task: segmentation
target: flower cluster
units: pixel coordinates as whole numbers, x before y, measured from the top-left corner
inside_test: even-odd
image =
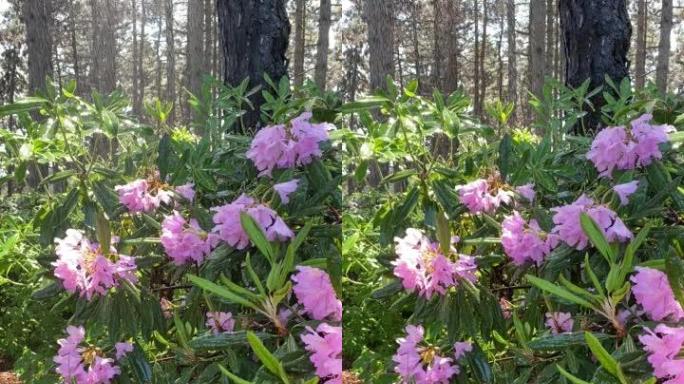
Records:
[[[245,212],[251,216],[258,224],[266,236],[269,241],[283,241],[293,237],[294,233],[292,231],[275,211],[265,205],[257,203],[253,198],[243,194],[231,203],[218,207],[211,208],[216,212],[212,218],[216,225],[213,229],[212,232],[217,234],[220,239],[237,249],[243,249],[247,247],[249,243],[249,238],[242,227],[240,219],[240,213]]]
[[[550,330],[552,334],[556,335],[561,333],[572,332],[574,321],[571,314],[566,312],[550,312],[545,314],[546,320],[545,324]]]
[[[511,202],[513,194],[509,191],[493,187],[486,179],[478,179],[467,184],[455,187],[459,194],[459,201],[468,208],[470,212],[474,214],[485,213],[493,213],[503,203],[508,204]],[[522,191],[527,193],[529,191]]]
[[[235,324],[235,320],[233,317],[231,312],[217,312],[207,312],[206,317],[207,317],[206,324],[207,327],[210,328],[213,334],[217,335],[221,333],[228,333],[233,332]]]
[[[654,330],[646,328],[646,333],[638,337],[639,341],[645,346],[645,350],[648,354],[648,361],[654,370],[654,374],[657,378],[665,380],[663,384],[679,384],[684,383],[684,359],[679,358],[680,352],[684,346],[684,328],[674,328],[660,323]]]
[[[116,186],[115,189],[119,196],[120,203],[126,207],[129,211],[135,213],[146,212],[151,212],[157,209],[161,203],[169,204],[172,200],[172,193],[156,185],[159,182],[150,182],[144,179],[138,179],[127,184]]]
[[[92,348],[85,348],[79,347],[85,337],[85,329],[81,327],[68,326],[66,331],[68,335],[66,338],[57,340],[60,347],[56,355],[53,359],[57,365],[56,372],[63,378],[66,383],[87,384],[107,384],[111,382],[115,376],[120,375],[120,368],[114,364],[114,360],[109,358],[103,357],[98,349]],[[123,357],[133,349],[131,343],[117,343],[115,347],[117,360]]]
[[[555,226],[551,232],[556,235],[566,244],[579,250],[585,249],[588,243],[588,238],[582,228],[580,219],[581,213],[585,213],[594,220],[599,227],[603,234],[609,242],[620,241],[625,241],[632,238],[632,234],[615,212],[603,205],[596,205],[593,200],[585,195],[581,195],[576,201],[571,204],[551,209],[555,212],[553,219]]]
[[[424,337],[424,330],[422,326],[407,325],[405,329],[407,336],[397,339],[399,347],[392,359],[396,364],[394,370],[401,378],[403,383],[430,384],[447,384],[452,377],[460,372],[459,366],[455,364],[454,359],[439,355],[439,350],[433,347],[421,345]],[[456,361],[472,350],[472,344],[465,342],[457,342],[454,346],[454,356]]]
[[[319,378],[324,379],[326,384],[342,384],[342,327],[338,326],[331,326],[325,323],[320,323],[315,331],[310,327],[306,327],[307,334],[300,335],[305,345],[305,349],[311,353],[310,360],[316,369],[315,373]]]
[[[539,226],[536,220],[532,219],[527,223],[516,210],[512,215],[506,216],[502,223],[502,228],[501,243],[506,253],[512,260],[515,265],[522,265],[527,262],[533,262],[540,266],[544,259],[557,244],[557,236],[544,233]]]
[[[297,266],[297,273],[292,275],[291,278],[294,283],[293,291],[299,303],[302,304],[305,313],[315,320],[323,320],[329,317],[334,321],[341,321],[342,317],[342,303],[337,297],[328,274],[324,271],[320,269],[306,266]]]
[[[172,215],[166,216],[162,223],[162,230],[160,241],[166,253],[176,265],[181,265],[187,263],[195,263],[200,264],[211,251],[218,240],[217,236],[206,232],[200,227],[198,222],[194,219],[187,220],[175,210]]]
[[[136,264],[134,258],[123,255],[117,255],[116,249],[111,247],[109,253],[111,257],[116,257],[118,261],[114,262],[104,255],[99,244],[90,242],[80,230],[68,229],[64,239],[55,239],[57,260],[51,264],[55,266],[54,275],[61,280],[64,287],[70,293],[79,292],[81,297],[85,296],[89,300],[96,294],[105,295],[109,289],[117,286],[122,281],[137,282],[136,272]]]
[[[408,228],[404,238],[395,238],[396,245],[395,250],[398,257],[393,263],[394,267],[394,275],[400,278],[405,289],[412,293],[415,289],[418,293],[428,299],[435,293],[444,294],[448,288],[459,285],[459,279],[464,279],[473,282],[477,280],[475,273],[477,267],[473,257],[455,254],[458,259],[454,262],[440,251],[438,244],[432,242],[418,229]]]
[[[312,116],[311,112],[306,112],[291,120],[290,125],[278,125],[265,127],[257,132],[247,153],[247,157],[253,161],[261,176],[265,175],[270,176],[273,170],[277,168],[291,168],[298,165],[306,165],[312,162],[314,158],[320,158],[322,154],[320,143],[328,140],[328,131],[332,126],[325,123],[317,124],[309,122]]]
[[[635,267],[636,273],[630,279],[634,284],[632,288],[632,292],[638,304],[642,306],[645,312],[653,321],[660,321],[670,317],[673,320],[680,320],[684,318],[684,311],[679,303],[675,298],[667,277],[665,273],[655,269],[642,267]]]
[[[592,161],[602,177],[612,177],[613,170],[628,170],[649,165],[654,160],[663,158],[659,148],[660,144],[668,141],[667,133],[675,129],[668,125],[649,125],[652,115],[645,114],[631,122],[631,130],[621,126],[604,128],[596,136],[587,155],[588,159]]]

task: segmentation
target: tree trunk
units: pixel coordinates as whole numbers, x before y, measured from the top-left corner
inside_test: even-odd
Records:
[[[412,38],[414,54],[414,64],[416,80],[420,83],[421,82],[422,64],[422,60],[420,51],[418,31],[418,22],[411,23],[412,27]],[[413,17],[415,21],[421,20],[420,10],[420,6],[419,2],[414,0],[412,5]]]
[[[117,48],[115,31],[116,10],[112,0],[91,0],[92,21],[93,35],[93,48],[91,54],[93,61],[93,83],[98,91],[104,94],[109,94],[115,90],[117,81],[116,70],[116,62]]]
[[[546,4],[546,0],[530,0],[529,29],[529,56],[528,73],[529,91],[537,97],[541,97],[543,85],[545,69],[545,46]]]
[[[138,107],[141,112],[143,108],[146,83],[146,72],[144,66],[143,66],[146,49],[146,38],[145,29],[147,20],[146,9],[146,0],[140,0],[141,8],[141,24],[139,40],[138,46],[139,44],[138,65],[137,63],[138,73],[139,90],[138,97]]]
[[[204,40],[205,44],[204,51],[204,67],[203,72],[208,75],[212,75],[212,55],[216,31],[213,18],[215,6],[215,0],[205,0],[204,7]]]
[[[264,0],[257,2],[250,0],[219,0],[217,6],[224,64],[223,69],[224,80],[226,84],[236,86],[246,78],[250,78],[250,87],[261,85],[265,91],[269,89],[264,79],[264,73],[276,81],[287,75],[287,60],[285,55],[287,49],[290,26],[285,7],[285,0]],[[261,92],[257,92],[253,97],[252,102],[255,109],[247,112],[242,119],[243,127],[255,128],[259,120],[260,113],[259,108],[264,102]]]
[[[545,60],[545,76],[553,77],[553,60],[555,45],[554,22],[554,18],[555,0],[547,0],[546,7],[546,31],[545,35],[546,37]]]
[[[294,84],[297,88],[303,86],[304,76],[304,67],[305,45],[306,10],[306,0],[296,0],[295,23],[294,60],[293,72]]]
[[[460,74],[459,75],[460,65],[459,57],[461,49],[458,30],[457,29],[460,24],[459,12],[461,11],[460,2],[447,1],[442,3],[441,12],[446,12],[446,27],[443,34],[436,39],[442,40],[446,37],[444,57],[446,57],[446,70],[444,74],[444,82],[441,86],[445,93],[450,94],[458,89]]]
[[[637,7],[637,22],[635,62],[635,87],[639,90],[644,88],[646,74],[645,72],[646,52],[646,37],[648,21],[646,5],[646,0],[638,0]]]
[[[479,28],[479,9],[478,0],[474,0],[474,8],[473,12],[474,14],[473,18],[474,22],[474,65],[474,92],[473,90],[474,98],[473,106],[476,116],[480,108],[480,102],[479,98],[480,94],[479,90],[481,78],[479,60],[480,33]]]
[[[155,86],[156,96],[159,100],[163,99],[162,90],[162,75],[163,71],[161,55],[161,40],[163,33],[163,25],[162,21],[163,19],[160,15],[157,20],[157,35],[155,43],[156,69]]]
[[[139,78],[138,57],[139,51],[138,47],[137,24],[137,0],[131,0],[131,13],[132,35],[132,90],[133,108],[133,112],[136,116],[140,114],[141,110],[141,105],[139,102]]]
[[[497,63],[498,67],[497,72],[497,96],[499,100],[504,100],[503,87],[504,70],[503,53],[503,40],[505,29],[505,18],[501,15],[499,22],[499,32],[497,44]]]
[[[44,90],[46,79],[53,75],[53,68],[51,60],[52,56],[52,32],[50,31],[52,24],[52,16],[49,12],[51,8],[47,4],[52,0],[25,0],[22,9],[25,27],[28,57],[28,94],[33,95],[37,92]]]
[[[488,44],[487,28],[488,24],[488,0],[483,0],[483,23],[480,58],[478,61],[480,68],[478,72],[481,78],[480,82],[479,97],[479,108],[476,113],[480,116],[483,116],[487,85],[488,85],[488,75],[486,71],[485,58],[486,60],[486,52]]]
[[[432,87],[436,89],[439,88],[444,88],[441,82],[441,74],[442,60],[441,45],[440,43],[444,37],[442,25],[441,21],[442,17],[443,8],[440,0],[432,0],[433,12],[433,61],[431,77],[432,75]]]
[[[519,106],[517,100],[517,80],[518,76],[517,71],[516,48],[516,31],[515,4],[514,0],[507,0],[506,7],[507,31],[507,38],[508,46],[507,50],[508,62],[508,76],[507,97],[508,101],[514,103],[515,106],[511,118],[512,123],[516,121],[517,111]]]
[[[187,90],[194,95],[199,95],[201,88],[201,80],[204,63],[204,47],[203,42],[204,22],[204,4],[203,0],[189,0],[187,12],[187,46],[185,82]],[[187,116],[194,120],[195,117],[192,109],[188,107]]]
[[[585,80],[590,79],[590,89],[605,85],[605,76],[610,77],[617,84],[629,76],[627,54],[629,48],[631,33],[631,29],[625,0],[605,0],[600,2],[587,0],[561,0],[559,10],[564,43],[566,62],[565,71],[567,85],[574,88],[580,86]],[[605,103],[600,91],[591,100],[594,107],[582,121],[582,127],[575,127],[575,131],[594,131],[599,127],[601,113],[600,109]],[[611,91],[605,87],[604,91]]]
[[[331,24],[331,0],[320,0],[317,51],[315,71],[315,82],[321,90],[326,90],[328,60],[329,38],[329,32]]]
[[[660,37],[656,70],[656,83],[658,90],[662,93],[667,93],[667,86],[669,70],[670,50],[670,38],[673,22],[673,7],[672,0],[662,0],[660,31]]]
[[[385,88],[385,77],[394,75],[393,49],[394,45],[394,15],[391,1],[377,0],[366,0],[365,3],[366,20],[368,25],[369,60],[370,80],[370,91]]]
[[[85,83],[82,78],[81,73],[77,43],[76,38],[76,26],[78,22],[76,8],[76,2],[72,1],[70,4],[69,25],[69,35],[72,53],[72,58],[74,69],[74,77],[78,87],[79,94],[84,94],[83,90],[85,89]]]
[[[175,104],[168,120],[169,125],[173,126],[174,125],[177,108],[176,91],[176,87],[175,83],[176,79],[175,62],[175,51],[174,28],[174,17],[173,0],[165,0],[165,13],[166,35],[166,50],[167,68],[166,72],[167,76],[166,81],[166,94],[165,98],[169,101]]]

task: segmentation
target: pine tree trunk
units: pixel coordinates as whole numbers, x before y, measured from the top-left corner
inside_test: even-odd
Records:
[[[161,100],[163,99],[162,90],[162,75],[163,71],[161,53],[161,42],[163,33],[163,18],[158,16],[157,23],[157,35],[155,43],[156,70],[155,85],[156,97]]]
[[[204,47],[203,43],[204,21],[204,0],[189,0],[187,14],[187,48],[185,80],[185,85],[188,91],[194,95],[199,95],[201,88],[201,81],[204,64]],[[187,115],[194,120],[194,112],[188,106]]]
[[[488,76],[485,63],[486,59],[486,52],[488,44],[487,28],[488,24],[488,0],[483,0],[483,23],[480,58],[478,61],[481,69],[478,72],[481,78],[480,82],[479,97],[479,108],[476,113],[480,116],[483,116],[484,107],[486,94],[486,90],[488,85]]]
[[[319,19],[317,49],[315,72],[315,81],[318,87],[322,90],[326,90],[329,43],[329,32],[331,25],[331,0],[320,0],[319,15]]]
[[[169,116],[168,123],[172,126],[174,125],[176,113],[178,106],[176,98],[176,88],[175,51],[174,28],[174,15],[173,0],[165,0],[165,15],[166,33],[165,37],[166,41],[166,52],[167,68],[166,72],[167,76],[166,81],[166,100],[175,103],[174,108]]]
[[[555,46],[554,21],[554,16],[555,0],[547,0],[546,5],[546,31],[545,35],[546,37],[545,60],[545,76],[553,77],[553,58]]]
[[[263,77],[265,73],[276,82],[282,77],[287,75],[287,62],[285,54],[287,49],[290,26],[285,7],[285,0],[264,0],[257,2],[250,0],[219,0],[217,5],[220,34],[222,40],[223,64],[223,74],[225,83],[234,86],[239,84],[246,78],[250,78],[250,87],[261,85],[265,91],[269,88]],[[243,128],[255,129],[258,124],[260,113],[259,108],[264,102],[261,92],[257,92],[251,100],[256,109],[247,112],[242,119]]]
[[[516,31],[515,4],[514,0],[507,0],[506,7],[507,31],[507,38],[508,46],[507,50],[508,60],[508,73],[507,96],[507,100],[515,104],[515,107],[510,121],[515,122],[519,105],[517,98],[517,81],[518,76],[517,71],[516,48]]]
[[[474,98],[473,105],[476,116],[480,108],[480,98],[479,100],[480,93],[479,91],[481,78],[479,60],[480,42],[479,19],[479,9],[478,0],[474,0],[474,14],[473,18],[474,22],[474,65]]]
[[[100,92],[104,94],[109,94],[115,90],[117,82],[116,67],[117,45],[115,32],[116,28],[116,12],[115,5],[112,0],[93,0],[91,4],[93,16],[94,44],[92,53],[93,59],[93,66],[96,88]]]
[[[33,95],[39,91],[44,90],[46,79],[53,76],[52,55],[52,34],[50,30],[52,25],[52,16],[49,12],[51,8],[47,4],[52,0],[24,0],[22,11],[25,27],[28,58],[28,94]]]
[[[610,77],[615,83],[619,83],[625,78],[629,78],[627,54],[629,48],[631,33],[631,29],[625,0],[605,0],[600,2],[585,0],[564,0],[560,2],[559,12],[566,56],[566,64],[565,69],[567,86],[575,88],[579,86],[586,80],[590,78],[590,89],[605,85],[605,76]],[[577,132],[585,132],[594,131],[598,128],[600,121],[600,108],[605,104],[601,91],[591,99],[596,110],[589,110],[587,115],[578,126],[573,129]],[[604,87],[608,92],[610,87]]]
[[[304,76],[304,66],[305,44],[306,8],[306,0],[296,0],[295,20],[294,61],[293,69],[294,85],[298,87],[303,86]]]
[[[139,99],[139,81],[138,56],[139,52],[138,47],[137,24],[137,0],[131,0],[131,13],[132,35],[132,90],[133,108],[133,112],[136,116],[140,114],[141,110],[141,106],[138,101]]]
[[[77,84],[78,94],[84,94],[84,90],[86,85],[82,77],[77,44],[76,39],[76,26],[78,21],[76,11],[76,2],[72,0],[70,4],[69,23],[69,33],[70,43],[72,52],[72,59],[74,70],[74,74],[75,80]]]
[[[146,82],[146,74],[144,66],[143,66],[146,49],[146,38],[145,29],[147,20],[146,9],[146,0],[140,0],[141,8],[141,23],[139,41],[138,46],[139,44],[138,65],[137,63],[138,73],[139,90],[138,95],[138,107],[141,112],[144,102]]]
[[[661,93],[665,93],[667,90],[667,86],[669,70],[670,50],[670,38],[673,22],[673,7],[672,0],[662,0],[661,18],[660,27],[660,37],[656,70],[656,84],[658,89]]]
[[[543,85],[545,69],[545,52],[546,16],[546,0],[530,0],[529,31],[529,54],[528,75],[529,91],[537,97],[541,97]]]
[[[204,40],[205,44],[204,51],[204,67],[203,72],[208,75],[211,75],[212,71],[212,55],[216,31],[213,18],[214,14],[214,0],[205,0],[204,7]]]
[[[440,0],[432,0],[433,14],[433,62],[431,75],[432,79],[432,87],[436,89],[439,88],[445,88],[441,81],[442,53],[441,45],[440,43],[444,37],[444,33],[442,28],[443,23],[441,22],[442,18],[443,8]]]
[[[416,79],[420,84],[421,80],[422,64],[422,60],[420,51],[418,31],[418,22],[411,23],[412,27],[412,38],[414,54],[414,67]],[[419,2],[414,0],[412,5],[413,15],[413,19],[417,21],[421,19],[420,15]]]
[[[368,24],[369,61],[370,77],[370,91],[385,88],[385,79],[387,75],[394,76],[393,50],[394,44],[394,15],[392,5],[390,1],[378,0],[365,0],[366,19]]]
[[[647,18],[646,0],[638,0],[637,7],[637,23],[635,61],[635,86],[638,90],[643,89],[645,82],[646,42],[646,36],[648,17]]]
[[[503,87],[504,70],[503,53],[503,40],[505,29],[505,20],[503,16],[501,16],[499,22],[499,32],[497,44],[497,63],[498,67],[497,72],[497,96],[499,100],[504,100]]]

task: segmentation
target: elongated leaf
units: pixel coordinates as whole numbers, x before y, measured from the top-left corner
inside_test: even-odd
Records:
[[[252,332],[247,332],[247,339],[252,349],[259,359],[264,365],[265,368],[281,379],[284,384],[289,384],[289,380],[280,361],[266,348],[258,336]]]
[[[0,106],[0,117],[18,113],[27,112],[38,109],[48,100],[38,97],[27,97],[14,103]]]
[[[571,383],[576,384],[592,384],[576,377],[563,369],[560,365],[556,365],[557,368],[561,374],[563,376],[571,382]]]
[[[543,279],[530,275],[526,275],[527,280],[532,284],[545,291],[559,297],[576,304],[583,306],[587,308],[593,309],[593,305],[588,301],[559,286],[552,283]]]
[[[564,350],[572,346],[584,346],[586,343],[584,332],[574,332],[572,333],[564,333],[556,335],[549,335],[536,338],[528,342],[529,349],[542,351],[553,350]],[[592,334],[599,340],[606,340],[611,338],[610,335],[599,333]]]
[[[406,169],[408,170],[404,170],[396,172],[384,178],[381,183],[383,184],[388,183],[392,183],[407,179],[408,178],[412,176],[417,174],[417,171],[413,169]]]
[[[674,294],[680,304],[684,305],[684,260],[680,259],[673,251],[669,251],[666,257],[665,264],[665,270],[671,287]]]
[[[513,164],[512,165],[511,157],[513,149],[512,144],[512,138],[510,134],[506,133],[502,139],[499,145],[499,153],[498,164],[500,173],[503,180],[507,180],[510,172],[510,168]]]
[[[224,299],[234,303],[242,305],[249,308],[256,309],[256,305],[248,300],[248,299],[238,295],[225,287],[216,284],[208,280],[199,277],[194,275],[188,275],[188,279],[194,284],[201,288],[214,294]]]
[[[363,111],[378,107],[389,101],[386,97],[378,96],[367,96],[367,97],[345,104],[340,108],[340,113],[351,113]]]
[[[591,242],[599,251],[609,263],[613,264],[616,258],[615,254],[601,230],[592,218],[583,212],[580,217],[581,227]]]
[[[104,255],[108,255],[110,250],[111,242],[111,230],[110,226],[109,221],[103,212],[98,211],[96,218],[96,229],[98,241],[100,245],[101,250]]]
[[[235,375],[226,369],[226,368],[219,364],[218,366],[220,370],[223,374],[231,379],[233,383],[240,384],[254,384],[254,383],[243,379]]]
[[[240,217],[241,224],[251,241],[268,260],[272,265],[275,260],[275,253],[270,243],[262,230],[253,218],[248,214],[244,212],[241,212]]]
[[[590,332],[585,332],[585,339],[589,348],[594,356],[605,370],[612,375],[618,378],[622,384],[627,384],[619,364],[602,345],[600,341]]]

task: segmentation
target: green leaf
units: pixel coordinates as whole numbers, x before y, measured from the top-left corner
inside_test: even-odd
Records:
[[[684,305],[684,260],[677,256],[674,251],[669,251],[666,256],[665,265],[665,269],[670,285],[677,300],[682,305]]]
[[[592,384],[574,376],[568,372],[563,369],[560,365],[556,365],[557,368],[561,374],[563,376],[571,382],[571,383],[576,384]]]
[[[220,370],[223,374],[231,379],[233,383],[240,384],[254,384],[254,383],[243,379],[235,375],[226,369],[226,368],[219,364],[218,366]]]
[[[246,331],[237,331],[231,333],[209,334],[200,336],[193,339],[189,342],[189,346],[194,349],[207,349],[211,350],[222,349],[229,349],[241,345],[247,345],[247,336]],[[275,339],[278,337],[267,333],[256,333],[262,339]]]
[[[98,210],[96,218],[96,232],[101,251],[105,256],[109,254],[111,243],[111,230],[109,221],[106,216],[103,212]]]
[[[68,178],[78,173],[74,170],[62,170],[64,171],[57,172],[49,176],[42,180],[41,184],[43,184],[53,182],[57,182]]]
[[[583,212],[582,211],[580,218],[581,225],[583,230],[591,242],[611,265],[615,263],[616,256],[613,250],[604,236],[600,228],[590,216]]]
[[[47,103],[48,100],[38,97],[27,97],[14,103],[0,106],[0,117],[14,114],[18,114],[24,112],[29,112],[40,108],[43,104]]]
[[[220,286],[208,280],[199,277],[194,275],[188,275],[188,279],[194,284],[203,289],[231,302],[242,305],[249,308],[257,309],[256,305],[247,299],[222,286]]]
[[[512,146],[512,138],[510,134],[506,133],[502,139],[499,145],[499,150],[498,165],[501,176],[503,180],[507,180],[510,172],[510,167],[513,165],[511,157],[513,149]]]
[[[588,274],[594,286],[594,287],[601,296],[605,296],[605,292],[602,285],[591,267],[591,265],[589,261],[588,254],[585,254],[584,268],[586,273]],[[613,268],[615,267],[610,267]]]
[[[391,100],[383,96],[368,96],[358,100],[345,104],[340,108],[340,112],[345,114],[359,112],[379,107]]]
[[[588,346],[594,356],[605,370],[612,375],[618,378],[622,384],[627,384],[627,382],[618,363],[602,345],[600,341],[590,332],[585,332],[585,339]]]
[[[281,379],[284,384],[289,384],[289,380],[281,363],[264,345],[257,335],[248,331],[247,334],[247,339],[252,349],[266,369]]]
[[[437,236],[440,246],[441,251],[445,255],[449,255],[451,246],[451,232],[448,221],[445,214],[440,211],[437,214]]]
[[[588,301],[580,297],[561,287],[543,279],[527,274],[526,277],[529,282],[542,290],[564,299],[571,302],[585,307],[590,309],[594,308],[592,304]]]
[[[585,346],[586,342],[584,332],[573,332],[571,333],[564,333],[556,335],[548,335],[539,337],[532,340],[527,343],[530,349],[540,351],[565,350],[569,347],[574,346]],[[606,340],[611,338],[612,336],[600,333],[594,333],[595,337],[600,340]]]
[[[159,142],[157,164],[159,171],[161,180],[164,180],[169,171],[170,163],[170,157],[172,152],[171,139],[168,134],[164,134]]]
[[[275,252],[261,229],[254,219],[246,212],[240,212],[240,218],[241,224],[251,241],[267,259],[272,265],[275,260]]]
[[[389,175],[382,180],[381,184],[392,183],[398,182],[406,179],[412,176],[417,174],[417,171],[413,169],[406,169],[408,170],[404,170],[396,172],[390,175]]]

